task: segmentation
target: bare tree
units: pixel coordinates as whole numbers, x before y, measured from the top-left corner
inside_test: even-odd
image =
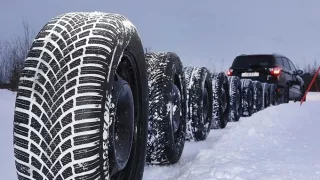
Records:
[[[146,47],[145,49],[145,53],[147,53],[151,52],[151,47]]]
[[[211,58],[209,58],[206,62],[206,64],[205,64],[207,68],[208,68],[211,73],[215,74],[217,72],[216,67],[217,69],[215,61]]]
[[[303,70],[305,73],[310,73],[308,74],[314,75],[319,67],[319,62],[318,64],[317,60],[314,60],[313,64],[312,65],[310,64],[305,64]]]
[[[23,36],[19,36],[12,38],[6,42],[2,43],[0,51],[2,52],[0,53],[1,59],[1,74],[3,83],[9,83],[11,89],[16,89],[18,85],[20,74],[24,66],[24,62],[31,45],[33,37],[33,34],[31,34],[29,26],[27,22],[23,21]]]
[[[310,73],[315,74],[319,67],[319,65],[317,61],[318,60],[314,60],[312,67],[312,72]]]
[[[221,62],[220,66],[221,64],[220,71],[223,72],[224,70],[224,65],[225,61],[223,57],[220,62]]]
[[[5,79],[4,74],[4,63],[2,57],[2,49],[3,47],[1,41],[0,43],[0,85],[4,83]]]
[[[8,80],[9,80],[8,63],[9,61],[6,59],[7,53],[6,43],[0,42],[0,85],[1,85],[5,84],[9,82]]]

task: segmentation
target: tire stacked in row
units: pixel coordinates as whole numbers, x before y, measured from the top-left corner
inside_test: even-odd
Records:
[[[161,53],[146,53],[146,59],[148,66],[149,105],[149,122],[148,135],[147,154],[146,161],[150,164],[163,165],[174,164],[180,159],[184,146],[186,138],[187,110],[187,102],[185,80],[182,63],[180,59],[175,53],[169,52],[165,52]]]
[[[229,119],[230,102],[229,83],[228,78],[225,73],[222,72],[215,74],[210,73],[208,69],[204,67],[185,67],[184,70],[185,77],[186,79],[185,84],[187,91],[187,139],[189,140],[202,141],[206,139],[209,134],[211,129],[225,128]]]
[[[229,102],[230,106],[229,121],[238,121],[240,117],[249,117],[253,114],[270,106],[271,105],[278,105],[278,100],[276,94],[276,85],[273,84],[263,83],[249,79],[242,79],[236,76],[229,76],[228,78],[230,86],[230,100]]]
[[[252,82],[253,86],[253,113],[259,112],[264,107],[263,104],[264,104],[263,99],[264,101],[263,94],[264,96],[263,91],[263,87],[261,82],[257,81],[254,81]]]
[[[37,36],[31,47],[21,76],[16,103],[14,122],[14,150],[18,179],[142,179],[145,162],[153,164],[172,164],[178,162],[183,150],[186,131],[186,94],[184,84],[183,66],[178,56],[173,53],[152,53],[145,56],[140,38],[135,27],[123,16],[117,14],[99,13],[69,13],[56,17],[44,26]]]
[[[212,75],[213,83],[212,82],[213,88],[213,122],[211,128],[214,129],[224,128],[226,127],[229,120],[230,108],[231,104],[229,103],[234,99],[231,99],[231,94],[229,88],[230,88],[228,78],[224,72],[219,72],[221,73],[214,74]]]
[[[231,122],[239,121],[239,120],[242,115],[242,96],[241,91],[242,93],[241,81],[239,77],[235,76],[230,76],[228,77],[229,85],[229,92],[230,98],[229,105],[230,109],[229,118],[228,120]]]
[[[201,141],[206,139],[210,131],[212,122],[212,116],[213,110],[212,105],[213,101],[212,92],[212,78],[210,73],[208,69],[204,67],[184,67],[185,82],[184,82],[187,92],[187,139],[190,140]]]
[[[202,141],[208,137],[211,129],[225,128],[229,121],[238,121],[241,115],[248,116],[268,105],[265,100],[259,101],[253,97],[259,97],[267,91],[272,94],[272,87],[234,77],[227,77],[225,73],[212,74],[206,67],[184,67],[180,59],[175,53],[169,52],[144,54],[142,45],[138,32],[132,23],[122,15],[95,12],[93,13],[69,13],[55,17],[42,28],[35,39],[28,54],[20,79],[14,115],[14,152],[18,179],[83,179],[142,180],[145,163],[161,165],[173,164],[179,161],[186,140]],[[275,99],[270,99],[271,104]]]

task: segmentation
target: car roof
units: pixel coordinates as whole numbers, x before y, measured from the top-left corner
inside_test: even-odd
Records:
[[[256,53],[258,54],[242,54],[238,56],[249,56],[264,55],[270,55],[276,57],[283,57],[287,58],[287,57],[279,53],[268,53],[260,54]]]

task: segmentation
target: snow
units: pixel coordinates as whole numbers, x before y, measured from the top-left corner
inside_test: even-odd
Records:
[[[229,122],[225,129],[212,130],[206,140],[201,142],[186,142],[185,149],[180,160],[177,164],[169,166],[146,166],[143,180],[230,180],[257,180],[255,179],[263,180],[267,179],[278,180],[295,179],[299,180],[316,179],[320,179],[320,142],[318,138],[320,135],[320,122],[317,112],[320,102],[320,93],[309,93],[307,100],[301,107],[299,103],[291,103],[270,107],[252,115],[253,117],[241,118],[239,122]],[[13,114],[15,99],[15,93],[5,90],[0,90],[0,113],[1,117],[0,136],[0,180],[16,180],[13,152],[13,138],[12,134],[13,122]]]
[[[15,171],[14,159],[13,148],[13,117],[16,93],[6,90],[2,90],[0,88],[0,123],[1,121],[0,130],[0,164],[0,180],[15,180],[17,179]]]
[[[249,179],[319,179],[320,175],[320,142],[316,140],[320,133],[319,128],[320,123],[317,114],[317,110],[320,103],[319,98],[320,94],[312,93],[307,97],[310,101],[300,106],[299,103],[290,103],[271,107],[259,112],[248,118],[241,118],[239,122],[228,123],[226,129],[212,130],[206,141],[186,143],[186,148],[178,164],[168,167],[164,167],[150,166],[146,167],[144,179],[160,180],[171,180],[175,179],[179,180],[188,179],[196,180],[209,179],[232,179],[236,180]]]

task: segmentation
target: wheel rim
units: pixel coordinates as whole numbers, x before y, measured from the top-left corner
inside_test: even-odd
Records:
[[[112,145],[110,149],[111,149],[112,153],[110,157],[111,162],[110,167],[112,167],[111,174],[113,174],[118,171],[123,170],[127,163],[129,159],[132,146],[134,129],[134,104],[133,95],[130,87],[127,82],[123,80],[120,76],[116,74],[116,76],[113,87],[112,96],[112,103],[115,107],[115,111],[114,122],[112,126],[113,130],[112,131],[113,135],[109,136],[113,139],[110,141]]]
[[[182,89],[181,82],[178,74],[174,73],[173,77],[171,78],[173,79],[172,86],[172,92],[171,101],[169,102],[173,102],[172,105],[173,105],[170,112],[171,118],[171,124],[173,135],[173,142],[176,143],[176,144],[181,142],[181,140],[184,136],[184,125],[183,108]]]
[[[227,107],[227,97],[226,92],[222,87],[222,110],[224,113]]]
[[[132,172],[135,168],[134,169],[135,164],[138,160],[136,159],[137,155],[136,154],[139,147],[139,134],[141,130],[138,121],[140,118],[139,107],[141,107],[141,103],[139,89],[140,89],[138,81],[138,71],[133,57],[125,53],[118,66],[115,76],[119,77],[128,84],[124,88],[127,90],[124,92],[128,93],[128,88],[130,88],[132,96],[123,96],[132,100],[124,99],[123,97],[124,101],[131,102],[131,104],[126,106],[133,109],[132,113],[132,117],[128,116],[126,117],[131,120],[132,124],[132,128],[131,135],[132,135],[131,142],[131,146],[130,150],[126,151],[125,156],[123,159],[121,167],[117,166],[115,162],[117,156],[122,155],[119,153],[115,153],[116,148],[108,148],[109,154],[109,164],[110,180],[121,180],[128,179],[128,177],[131,177]],[[113,134],[110,134],[110,137],[115,137],[117,131],[122,134],[121,129],[116,129],[116,127],[114,132],[113,130]],[[121,144],[117,143],[119,144],[114,144],[114,147],[121,148]],[[127,122],[130,120],[122,120],[122,122]],[[109,141],[111,145],[112,145],[112,141]],[[113,123],[114,126],[117,123]],[[113,142],[119,142],[118,140]],[[120,114],[123,112],[119,112]]]
[[[177,85],[176,84],[172,84],[172,92],[171,101],[172,103],[170,111],[172,117],[169,119],[172,119],[172,128],[174,133],[178,132],[180,126],[181,116],[181,98],[180,91]]]

